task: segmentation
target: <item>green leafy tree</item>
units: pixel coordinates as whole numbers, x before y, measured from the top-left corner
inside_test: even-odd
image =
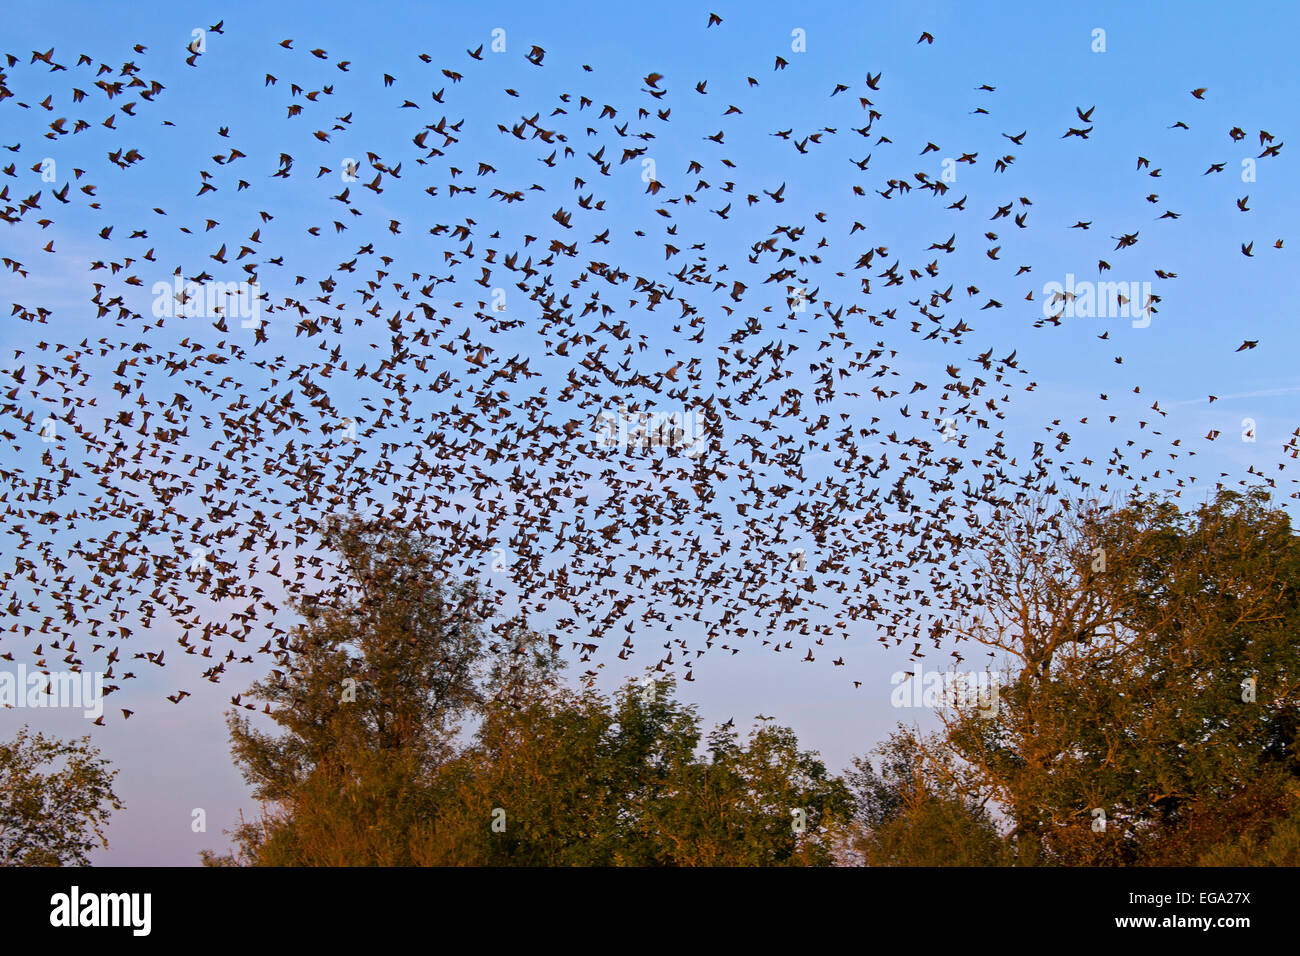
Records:
[[[671,680],[652,685],[628,684],[611,699],[591,690],[580,693],[557,688],[520,708],[501,705],[491,708],[473,743],[452,766],[447,789],[431,795],[431,820],[417,858],[428,864],[659,866],[813,865],[831,863],[835,836],[851,815],[851,799],[843,782],[829,775],[817,755],[801,751],[792,730],[762,726],[742,745],[731,727],[715,728],[701,753],[702,734],[696,711],[676,699]]]
[[[1263,866],[1300,866],[1300,814],[1294,813],[1277,822],[1263,836],[1256,832],[1237,833],[1204,851],[1197,860],[1198,865],[1216,867]]]
[[[793,729],[765,723],[753,729],[742,745],[733,728],[717,728],[708,738],[709,759],[695,762],[675,799],[648,805],[651,817],[657,821],[663,855],[677,865],[822,866],[835,862],[835,850],[845,837],[852,814],[852,798],[844,781],[830,773],[816,752],[801,750]]]
[[[91,849],[109,846],[103,830],[112,811],[123,807],[111,787],[116,773],[90,743],[90,736],[68,741],[50,738],[23,727],[12,741],[0,742],[0,866],[87,866]]]
[[[866,758],[858,758],[846,778],[857,803],[852,847],[863,864],[871,866],[984,866],[1010,863],[1010,858],[985,799],[979,796],[977,781],[950,757],[939,735],[924,739],[915,731],[902,725],[875,751],[879,770]]]
[[[229,719],[235,758],[265,809],[262,818],[236,829],[240,861],[286,865],[409,865],[409,834],[421,819],[423,793],[432,788],[441,767],[456,754],[456,738],[464,720],[481,706],[489,693],[515,694],[529,666],[545,668],[550,652],[512,633],[493,641],[484,629],[492,607],[473,583],[448,581],[442,574],[438,551],[412,530],[352,519],[329,528],[325,543],[339,555],[348,577],[346,588],[302,608],[306,621],[281,648],[280,667],[248,693],[266,705],[281,734],[265,733],[237,711]],[[492,644],[513,642],[492,665],[487,660]]]
[[[493,607],[472,584],[445,580],[436,551],[411,531],[352,520],[331,528],[326,543],[341,556],[353,586],[303,608],[306,621],[281,647],[279,666],[247,696],[266,703],[280,734],[265,733],[237,711],[230,718],[233,753],[264,809],[260,819],[237,826],[234,854],[203,854],[204,865],[791,865],[829,863],[836,828],[847,823],[852,805],[846,787],[785,728],[760,727],[743,746],[729,727],[714,730],[704,755],[698,714],[676,699],[671,681],[626,687],[614,697],[563,687],[554,643],[496,619]]]
[[[982,793],[1000,806],[1013,823],[1009,834],[1019,861],[1076,864],[1193,863],[1220,842],[1228,825],[1265,842],[1271,825],[1294,813],[1297,792],[1297,689],[1300,683],[1300,549],[1285,514],[1258,491],[1247,494],[1225,492],[1191,512],[1150,497],[1118,507],[1069,516],[1033,508],[1000,526],[987,545],[981,611],[965,628],[965,635],[1003,652],[1019,665],[992,717],[964,711],[949,720],[947,741],[956,757],[975,770]]]

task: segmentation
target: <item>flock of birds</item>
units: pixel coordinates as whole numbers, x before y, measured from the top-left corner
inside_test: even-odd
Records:
[[[571,94],[506,88],[511,115],[457,114],[465,89],[493,85],[493,52],[480,46],[439,62],[431,54],[376,77],[294,39],[259,41],[265,100],[219,117],[175,103],[148,64],[182,59],[200,73],[226,36],[221,22],[182,50],[135,47],[120,66],[52,49],[7,56],[0,77],[1,126],[31,133],[4,145],[0,203],[12,253],[1,260],[11,323],[0,374],[0,554],[6,619],[0,658],[31,657],[38,667],[105,670],[109,691],[180,654],[200,657],[204,680],[265,655],[284,665],[300,601],[329,600],[348,584],[320,540],[323,523],[347,512],[415,527],[436,547],[447,575],[481,578],[503,603],[494,648],[509,654],[514,627],[533,627],[578,656],[593,679],[611,656],[685,674],[705,652],[736,654],[749,643],[799,660],[844,665],[844,643],[865,637],[889,647],[941,647],[954,619],[983,600],[968,558],[983,529],[1027,495],[1088,498],[1191,484],[1175,465],[1195,453],[1191,436],[1161,436],[1157,401],[1138,431],[1151,441],[1118,440],[1103,462],[1070,452],[1072,424],[1048,414],[1041,441],[1007,437],[1008,408],[1036,386],[1014,351],[977,344],[981,316],[1014,309],[948,265],[960,245],[986,246],[983,267],[1000,269],[1035,208],[1009,184],[1030,132],[997,129],[953,154],[987,202],[916,166],[944,155],[942,146],[889,139],[885,76],[843,77],[829,92],[839,125],[762,131],[791,172],[784,183],[746,172],[731,144],[761,121],[764,90],[796,57],[777,55],[770,80],[708,77],[679,84],[656,72],[622,96],[585,65]],[[682,455],[674,443],[610,448],[601,421],[621,406],[635,429],[638,413],[693,415],[702,451]],[[834,209],[807,206],[806,158],[846,141],[855,154]],[[151,169],[143,130],[221,145],[183,175]],[[893,202],[953,228],[887,243],[864,211]],[[202,313],[205,283],[255,283],[259,319]],[[1136,275],[1140,230],[1122,230],[1099,248]],[[1024,297],[1035,328],[1062,325],[1069,294],[1058,294],[1048,315],[1031,287]],[[1102,120],[1080,105],[1058,138],[1085,141]],[[1159,160],[1138,157],[1139,191],[1158,209]],[[1283,151],[1272,133],[1231,128],[1227,143],[1258,138],[1260,163]],[[277,111],[269,133],[239,138],[257,109]],[[553,53],[525,43],[527,70],[555,70]],[[718,129],[688,140],[667,133],[687,118]],[[974,115],[992,118],[994,86],[979,85]],[[373,116],[331,108],[350,88]],[[1005,288],[1024,282],[1031,265],[1005,265]],[[119,144],[102,152],[76,146],[98,134]],[[1251,467],[1249,479],[1276,488],[1281,477]],[[1295,436],[1279,455],[1278,472],[1300,452]],[[164,315],[152,308],[160,279],[168,290]],[[1037,228],[1091,230],[1092,220]],[[89,302],[58,301],[84,285]]]

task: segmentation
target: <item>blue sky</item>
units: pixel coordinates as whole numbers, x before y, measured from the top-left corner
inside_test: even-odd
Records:
[[[0,103],[0,145],[22,144],[7,182],[14,199],[46,187],[29,167],[48,154],[61,169],[86,168],[104,209],[45,201],[50,227],[27,222],[0,232],[3,253],[26,264],[28,278],[0,272],[0,301],[55,309],[48,325],[7,321],[0,377],[34,359],[36,336],[60,343],[135,333],[98,319],[87,304],[93,259],[157,253],[132,304],[147,315],[149,287],[181,264],[192,275],[224,239],[233,253],[253,228],[287,266],[260,273],[271,299],[320,294],[316,281],[333,272],[340,302],[356,284],[334,270],[371,239],[407,273],[444,274],[444,251],[463,244],[426,232],[433,224],[475,219],[477,246],[492,246],[486,234],[556,236],[555,207],[571,209],[583,262],[595,256],[667,282],[689,254],[666,261],[660,197],[646,196],[639,159],[618,165],[617,149],[645,144],[669,196],[709,179],[695,206],[674,210],[683,249],[704,241],[713,261],[738,262],[779,223],[807,225],[800,252],[827,236],[821,297],[855,302],[854,260],[871,246],[887,246],[879,261],[921,265],[937,255],[926,247],[960,234],[937,284],[960,283],[947,322],[963,318],[974,330],[961,351],[889,328],[854,330],[858,345],[887,341],[901,383],[942,380],[946,363],[992,348],[999,357],[1015,349],[1035,392],[1016,380],[1004,430],[1020,454],[1057,418],[1072,435],[1069,459],[1105,461],[1109,450],[1163,431],[1157,461],[1175,436],[1198,456],[1169,462],[1201,488],[1266,470],[1290,507],[1291,480],[1281,448],[1297,425],[1293,278],[1297,197],[1291,149],[1258,162],[1254,181],[1242,182],[1241,161],[1260,154],[1259,130],[1288,141],[1300,86],[1290,49],[1300,17],[1291,4],[724,4],[384,5],[15,3],[0,12],[2,48],[21,59],[7,76],[15,97]],[[219,686],[193,680],[180,654],[110,699],[136,716],[95,729],[95,740],[120,769],[119,792],[129,807],[115,816],[101,863],[189,864],[252,804],[230,760],[222,710],[266,665],[234,667]],[[931,717],[889,706],[890,674],[911,667],[903,647],[885,650],[860,626],[844,645],[845,669],[747,646],[738,654],[705,654],[682,693],[710,722],[772,713],[838,769],[882,739],[894,723]],[[48,142],[42,135],[56,115],[36,105],[49,92],[69,116],[68,89],[94,81],[71,67],[80,52],[116,67],[129,58],[167,89],[141,117]],[[1098,279],[1098,258],[1112,264],[1105,280],[1153,282],[1160,309],[1145,329],[1121,319],[1079,319],[1037,329],[1044,283]],[[577,189],[539,164],[541,144],[501,135],[496,125],[551,111],[564,91],[574,94],[563,121],[588,183]],[[651,373],[685,356],[671,309],[619,313],[650,346],[633,359]],[[479,180],[470,159],[493,164],[492,180],[546,184],[547,194],[508,206],[486,196],[447,198],[447,161],[465,170],[457,184]],[[942,176],[942,160],[971,152],[942,201],[876,197],[886,177]],[[417,166],[411,133],[443,116],[465,123],[454,152],[435,169]],[[339,179],[340,162],[372,151],[404,171],[377,196]],[[432,296],[458,333],[486,290],[464,279]],[[78,714],[0,711],[0,733],[25,721],[56,734],[89,731]],[[382,322],[351,325],[338,343],[358,364],[388,340]],[[276,353],[310,362],[312,348],[283,327],[284,312],[267,315]],[[378,424],[361,388],[339,383],[336,404],[353,409],[364,435]],[[595,116],[606,102],[654,140],[619,140]],[[868,311],[889,307],[930,291],[931,283],[892,294],[874,279]],[[194,68],[183,63],[191,31],[225,20]],[[43,446],[26,433],[5,454],[34,474]],[[227,368],[251,396],[274,390],[264,369]],[[779,286],[755,287],[735,317],[784,301]],[[624,666],[609,650],[601,686],[641,673],[646,657]],[[176,628],[162,616],[139,636],[151,649],[172,645]],[[502,357],[538,349],[532,328],[502,336]],[[791,129],[795,141],[826,126],[837,130],[803,154],[773,132]],[[613,175],[603,178],[581,154],[608,140]],[[782,335],[812,361],[819,341],[794,323]],[[867,120],[857,98],[866,95],[883,115],[867,138],[851,130]],[[83,390],[113,408],[112,377],[97,374]],[[128,171],[107,164],[105,154],[126,146],[145,157]],[[27,60],[51,47],[70,72],[50,74]],[[1025,230],[990,215],[1009,201],[1030,216]],[[527,299],[508,288],[507,315],[533,321]],[[562,365],[536,358],[553,393],[565,385]],[[173,346],[188,330],[176,324],[140,334]],[[336,91],[316,104],[290,95],[289,84]],[[870,399],[835,406],[851,416],[883,414]],[[270,180],[282,151],[296,159],[291,180]],[[351,124],[325,144],[310,136],[350,114]],[[1061,137],[1091,107],[1090,138]],[[672,110],[670,121],[636,121],[636,107]],[[0,564],[17,559],[16,535],[0,535]],[[158,369],[148,371],[152,397],[175,391]],[[786,183],[784,204],[743,201]],[[577,197],[599,190],[603,212],[576,210]],[[92,93],[87,115],[101,119],[117,106]],[[670,93],[660,102],[642,91],[652,71]],[[235,145],[247,156],[227,168],[210,160]],[[709,367],[725,337],[710,337],[698,354]],[[221,224],[210,236],[179,233],[211,217]],[[330,198],[349,185],[361,218]],[[217,192],[197,197],[201,168],[214,174]],[[178,707],[162,698],[182,685],[195,694]],[[191,832],[192,809],[207,811],[207,833]],[[21,631],[0,636],[6,650],[30,643]],[[1118,251],[1111,237],[1138,232],[1138,245]],[[540,69],[523,58],[534,43],[547,51]],[[505,30],[506,52],[490,53],[494,28]],[[1256,422],[1257,441],[1239,440],[1245,418]],[[834,467],[810,456],[810,481]],[[725,223],[709,212],[730,200],[734,211]],[[608,226],[612,247],[585,246]],[[993,160],[1010,152],[1016,162],[995,174]],[[885,417],[885,428],[915,428],[917,422]],[[962,218],[943,207],[969,195]],[[1093,52],[1095,29],[1105,30],[1105,52]],[[792,50],[792,31],[804,31],[805,51]],[[104,224],[117,224],[111,242],[96,236]],[[703,139],[725,127],[725,146]],[[578,117],[578,94],[595,104]],[[867,174],[850,164],[872,154]],[[560,263],[560,285],[577,270]],[[704,28],[710,8],[724,23]],[[1002,138],[1028,131],[1021,147]],[[484,43],[482,63],[465,54]],[[979,310],[990,295],[1004,308]]]

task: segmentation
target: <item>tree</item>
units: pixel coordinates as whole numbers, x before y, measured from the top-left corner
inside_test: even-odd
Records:
[[[579,693],[557,687],[536,696],[525,706],[492,705],[474,741],[448,769],[445,788],[430,793],[430,822],[423,830],[415,858],[423,864],[657,866],[828,865],[837,828],[847,823],[852,803],[843,782],[829,775],[817,755],[799,750],[795,734],[787,728],[761,726],[742,745],[731,727],[714,728],[701,754],[702,732],[695,709],[677,700],[670,679],[651,684],[627,684],[612,699],[590,689]]]
[[[351,520],[330,529],[326,543],[341,555],[353,586],[302,608],[307,621],[281,645],[280,666],[247,694],[272,706],[271,718],[285,730],[277,736],[258,731],[237,712],[230,718],[233,753],[264,807],[261,819],[237,826],[235,854],[203,854],[204,865],[788,865],[829,862],[835,828],[847,823],[852,805],[846,787],[785,728],[760,727],[743,746],[728,726],[710,734],[708,759],[700,753],[702,735],[697,713],[674,697],[672,681],[626,686],[615,698],[562,686],[555,642],[499,621],[474,584],[443,579],[437,552],[412,531]]]
[[[854,804],[844,780],[830,774],[817,753],[803,750],[792,728],[764,723],[752,730],[743,746],[733,728],[719,727],[708,737],[710,760],[696,762],[687,787],[672,802],[656,803],[659,831],[668,839],[673,863],[694,865],[793,866],[826,866],[835,861],[835,851],[845,839]]]
[[[1201,854],[1197,861],[1198,865],[1218,867],[1257,866],[1300,866],[1300,815],[1293,813],[1271,827],[1268,833],[1262,837],[1255,833],[1234,833],[1233,837],[1216,844]]]
[[[1031,503],[993,527],[984,547],[980,603],[962,634],[1006,654],[1017,666],[992,715],[966,710],[949,716],[945,743],[974,773],[976,792],[998,804],[1013,823],[1009,836],[1020,861],[1078,864],[1193,863],[1222,840],[1226,820],[1265,839],[1270,828],[1297,807],[1297,693],[1300,671],[1300,548],[1284,513],[1258,490],[1247,494],[1225,492],[1189,513],[1157,498],[1136,499],[1110,509],[1068,513]]]
[[[873,752],[880,758],[878,771],[867,758],[857,758],[847,778],[857,804],[852,847],[867,866],[984,866],[1010,862],[993,818],[969,776],[946,752],[941,739],[933,736],[927,745],[917,732],[900,724],[897,730]]]
[[[104,828],[112,811],[123,807],[111,786],[116,773],[90,743],[90,737],[66,741],[30,733],[25,725],[11,742],[0,742],[0,866],[88,866],[88,854],[96,845],[107,847]]]
[[[349,519],[328,528],[325,544],[340,555],[348,581],[333,594],[302,607],[306,622],[281,646],[280,667],[250,690],[249,696],[267,703],[273,720],[285,730],[281,735],[264,734],[236,711],[229,720],[235,758],[266,808],[261,820],[240,825],[236,831],[242,859],[267,864],[308,865],[410,864],[407,836],[420,819],[417,795],[432,785],[440,767],[454,755],[457,734],[464,719],[479,709],[488,693],[514,694],[530,667],[545,671],[551,655],[532,638],[510,632],[492,641],[484,629],[492,609],[473,582],[452,582],[443,577],[438,551],[411,529]],[[494,664],[486,663],[490,649],[508,644]]]

